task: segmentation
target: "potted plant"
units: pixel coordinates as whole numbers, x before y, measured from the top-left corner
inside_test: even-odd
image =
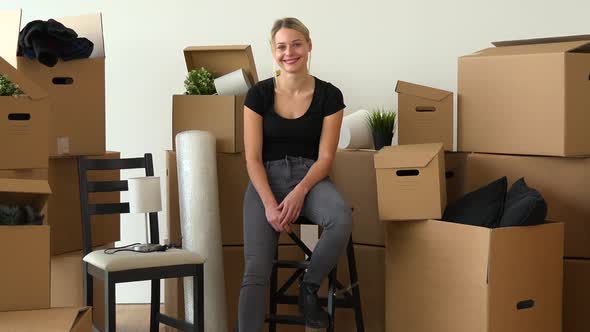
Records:
[[[186,79],[184,82],[186,91],[185,94],[188,95],[212,95],[216,93],[216,90],[214,84],[214,79],[212,73],[205,69],[206,68],[201,67],[200,69],[191,70],[188,74]]]
[[[387,111],[383,109],[376,109],[367,116],[367,120],[368,124],[371,129],[374,143],[375,150],[380,150],[383,146],[390,145],[392,141],[394,133],[395,123],[396,117],[396,113],[392,111]]]
[[[5,75],[0,75],[0,96],[14,96],[21,95],[24,93],[19,89],[18,85],[17,85],[10,81],[8,77]]]

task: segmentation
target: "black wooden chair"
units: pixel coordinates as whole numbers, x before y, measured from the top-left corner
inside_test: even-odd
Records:
[[[157,332],[161,323],[185,331],[204,332],[203,260],[199,255],[184,250],[172,248],[162,252],[143,253],[130,251],[120,251],[109,255],[103,250],[92,251],[91,232],[91,219],[92,215],[129,213],[129,204],[120,202],[97,204],[89,204],[89,193],[127,191],[129,183],[125,180],[92,182],[87,179],[88,171],[132,169],[145,169],[145,176],[154,176],[152,154],[145,154],[144,157],[119,159],[90,159],[86,157],[78,157],[78,162],[84,260],[84,292],[86,305],[91,306],[93,302],[93,277],[104,280],[105,308],[105,332],[114,332],[116,328],[115,309],[115,283],[151,280],[150,332]],[[160,313],[160,278],[192,277],[194,285],[193,289],[194,317],[193,323],[178,320]],[[149,213],[150,242],[155,244],[159,243],[158,213]]]
[[[305,320],[302,316],[280,315],[277,314],[278,304],[286,304],[297,305],[299,297],[291,295],[286,295],[287,290],[299,279],[302,279],[304,273],[308,266],[313,252],[306,246],[298,236],[293,233],[288,234],[298,247],[304,252],[307,257],[306,261],[295,261],[279,260],[278,253],[278,247],[275,253],[275,258],[271,275],[270,284],[269,314],[266,319],[269,324],[269,332],[276,332],[276,324],[305,325]],[[327,332],[333,332],[335,327],[334,325],[335,313],[335,308],[348,308],[354,310],[356,327],[357,332],[364,332],[364,324],[363,320],[360,293],[352,237],[351,235],[347,247],[347,257],[350,285],[347,287],[337,280],[337,266],[328,274],[328,297],[323,297],[319,296],[320,301],[323,306],[327,307],[327,311],[330,317],[330,322]],[[295,270],[289,279],[279,288],[278,285],[278,268],[286,268]],[[301,216],[295,223],[301,225],[316,225],[305,217]]]

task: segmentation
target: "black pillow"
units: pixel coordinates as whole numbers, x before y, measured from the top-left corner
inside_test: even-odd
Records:
[[[507,178],[503,177],[477,190],[467,194],[457,201],[447,206],[443,216],[443,220],[464,224],[492,228],[498,227],[502,216],[505,202],[507,187]]]
[[[503,216],[500,222],[500,227],[537,225],[544,223],[547,212],[547,205],[541,194],[536,190],[528,187],[525,182],[524,178],[521,178],[513,184],[507,194],[506,202]]]

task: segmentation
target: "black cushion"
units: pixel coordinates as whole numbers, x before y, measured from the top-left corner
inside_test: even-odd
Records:
[[[537,225],[544,223],[547,212],[547,205],[543,197],[538,191],[527,186],[523,177],[512,185],[507,195],[505,207],[503,216],[500,222],[500,227]]]
[[[507,188],[507,178],[503,177],[477,190],[467,194],[457,201],[447,206],[443,216],[443,220],[464,224],[478,226],[493,228],[498,227],[503,213]]]

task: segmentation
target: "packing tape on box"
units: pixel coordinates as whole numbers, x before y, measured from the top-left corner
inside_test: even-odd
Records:
[[[205,258],[204,271],[204,297],[205,331],[211,332],[222,331],[227,331],[227,319],[225,289],[219,208],[216,156],[216,141],[214,136],[206,131],[191,130],[179,133],[176,137],[178,184],[182,240],[184,249],[194,252]],[[192,278],[184,278],[185,317],[188,321],[193,322],[193,287]]]
[[[361,109],[343,118],[338,146],[338,148],[345,149],[370,149],[374,146],[370,127],[367,122],[367,118],[370,113],[369,111]]]
[[[243,69],[239,69],[215,79],[214,80],[214,84],[218,95],[231,95],[229,96],[245,95],[248,91],[251,86],[251,84],[244,70]]]

